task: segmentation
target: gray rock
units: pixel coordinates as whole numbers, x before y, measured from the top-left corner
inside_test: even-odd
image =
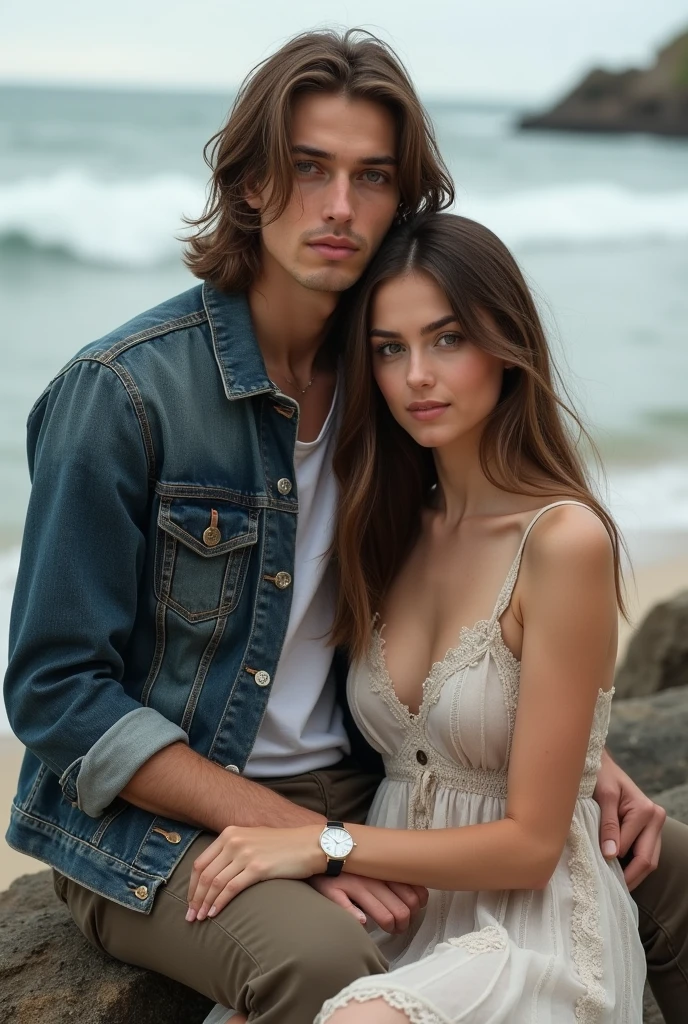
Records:
[[[688,685],[688,589],[666,601],[658,604],[651,610],[635,632],[629,644],[625,659],[617,672],[615,682],[616,698],[638,697],[655,693],[668,688]]]
[[[614,701],[607,744],[616,761],[649,796],[673,787],[682,785],[688,781],[688,686],[663,691],[650,697]]]
[[[520,128],[548,129],[593,132],[643,132],[671,136],[688,136],[688,32],[684,32],[659,51],[654,66],[643,69],[632,68],[620,71],[610,71],[603,68],[595,68],[567,95],[547,111],[520,119]]]
[[[688,825],[688,783],[663,791],[654,797],[655,801],[665,808],[669,816]]]
[[[4,1024],[162,1024],[200,1024],[212,1004],[194,992],[157,974],[124,965],[100,953],[89,945],[73,923],[66,908],[54,895],[50,871],[18,878],[0,897],[0,1021]]]

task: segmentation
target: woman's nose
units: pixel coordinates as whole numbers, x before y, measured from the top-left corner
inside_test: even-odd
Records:
[[[416,357],[412,356],[408,366],[407,379],[408,386],[414,388],[428,386],[433,383],[433,378],[427,360],[420,356]]]

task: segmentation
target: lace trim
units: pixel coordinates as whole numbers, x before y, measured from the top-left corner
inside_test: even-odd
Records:
[[[419,797],[426,797],[433,790],[432,797],[438,785],[463,792],[505,799],[507,795],[507,771],[468,767],[438,759],[434,751],[426,750],[431,762],[423,772],[411,752],[403,752],[400,756],[392,758],[384,758],[386,777],[392,780],[413,783],[419,791]]]
[[[585,766],[581,784],[581,794],[592,797],[595,788],[609,725],[612,701],[615,691],[613,686],[609,691],[599,690],[586,757]]]
[[[343,1009],[353,1001],[360,1003],[381,999],[390,1007],[404,1012],[411,1024],[451,1024],[451,1021],[438,1010],[411,991],[398,988],[391,988],[372,982],[370,984],[349,986],[332,999],[327,1001],[316,1018],[313,1024],[325,1024],[337,1010]]]
[[[600,981],[603,976],[603,943],[600,924],[598,895],[594,867],[588,852],[585,833],[578,822],[573,819],[569,839],[571,851],[569,866],[573,896],[571,935],[572,939],[572,957],[578,974],[587,991],[576,1002],[575,1019],[578,1024],[597,1024],[605,1007],[605,993]]]
[[[447,940],[450,945],[460,948],[471,954],[479,954],[505,950],[508,941],[506,931],[496,925],[488,925],[479,931],[465,934],[456,938],[451,938]]]

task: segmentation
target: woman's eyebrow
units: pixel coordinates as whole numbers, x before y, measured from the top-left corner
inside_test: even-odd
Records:
[[[420,335],[426,335],[445,326],[450,323],[459,323],[458,319],[454,314],[450,314],[421,328]],[[385,330],[376,328],[371,328],[369,332],[369,336],[377,336],[387,338],[397,338],[401,336],[398,332]]]
[[[451,323],[459,323],[458,319],[454,314],[450,314],[421,328],[421,335],[429,334]]]

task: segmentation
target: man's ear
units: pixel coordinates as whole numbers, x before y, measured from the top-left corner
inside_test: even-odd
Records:
[[[248,205],[255,211],[259,212],[262,210],[263,204],[262,194],[258,192],[247,191],[245,193],[245,199]]]
[[[258,183],[254,181],[247,182],[244,193],[244,197],[248,205],[255,211],[259,212],[262,210],[264,203],[263,189],[259,187]]]

